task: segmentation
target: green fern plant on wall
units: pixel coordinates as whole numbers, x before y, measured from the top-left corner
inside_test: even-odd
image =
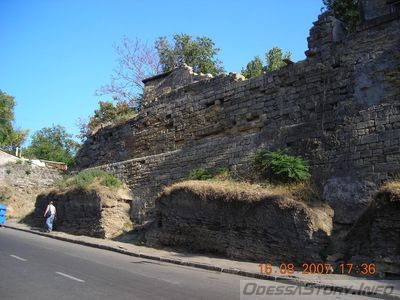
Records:
[[[306,180],[310,178],[309,165],[308,161],[304,160],[299,157],[288,155],[285,150],[270,151],[263,149],[258,151],[254,154],[252,158],[252,162],[253,166],[257,172],[261,173],[264,177],[283,182],[293,182],[302,181]]]

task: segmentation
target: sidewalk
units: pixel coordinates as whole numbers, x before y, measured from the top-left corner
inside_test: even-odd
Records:
[[[336,291],[350,290],[350,294],[362,294],[360,295],[389,299],[400,299],[400,280],[372,280],[345,275],[329,274],[303,274],[300,272],[295,272],[291,275],[280,274],[279,266],[273,266],[271,275],[261,274],[259,263],[246,262],[189,253],[182,253],[171,251],[156,249],[148,247],[108,240],[83,236],[79,236],[58,232],[46,233],[24,224],[17,223],[8,219],[4,227],[32,233],[56,239],[84,245],[138,257],[170,263],[227,273],[253,278],[276,281],[281,283],[294,284],[301,286],[309,286],[323,288]],[[393,286],[393,291],[388,295],[386,291],[392,290]],[[380,286],[381,288],[377,290],[375,286]]]

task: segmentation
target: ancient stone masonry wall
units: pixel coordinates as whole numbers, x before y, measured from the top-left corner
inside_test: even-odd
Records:
[[[53,201],[57,211],[56,230],[79,235],[85,235],[102,238],[111,238],[121,234],[125,224],[130,223],[129,213],[130,207],[130,202],[120,198],[114,193],[92,189],[88,190],[76,188],[68,191],[52,191],[40,194],[37,198],[35,205],[34,217],[33,224],[43,226],[44,219],[43,214],[49,201]]]
[[[0,166],[0,195],[3,199],[2,202],[7,205],[7,216],[20,219],[31,213],[34,207],[36,196],[43,191],[48,189],[51,187],[63,177],[58,170],[53,170],[31,164],[28,161],[17,160],[14,162],[9,162]]]
[[[375,263],[379,273],[387,273],[386,275],[400,274],[400,190],[389,190],[387,189],[375,195],[374,199],[369,205],[367,209],[360,218],[345,239],[347,247],[343,252],[346,253],[347,258],[351,261],[356,262],[361,260]]]
[[[172,191],[161,195],[156,204],[157,220],[146,234],[146,244],[152,246],[171,246],[217,253],[231,257],[253,261],[265,261],[277,263],[288,261],[298,263],[322,261],[321,254],[327,246],[332,227],[332,210],[327,204],[315,203],[311,206],[280,195],[269,195],[253,201],[245,201],[238,199],[237,195],[231,196],[228,201],[224,195],[219,195],[211,184],[208,188],[208,195],[186,187],[174,187]],[[248,192],[244,189],[242,193]]]
[[[56,182],[62,178],[61,174],[58,170],[54,170],[42,167],[39,167],[26,162],[19,161],[18,163],[10,162],[4,165],[0,166],[0,185],[19,187],[20,189],[37,188],[47,188],[51,186]]]
[[[375,184],[400,171],[400,72],[399,65],[400,23],[398,18],[346,36],[339,32],[334,18],[328,13],[323,13],[310,31],[308,58],[279,70],[248,80],[232,75],[219,76],[202,80],[179,88],[148,101],[136,118],[116,127],[103,129],[88,139],[77,156],[79,168],[85,168],[99,166],[113,172],[127,182],[137,197],[138,210],[134,217],[139,222],[142,218],[140,208],[146,203],[151,206],[155,196],[165,184],[185,176],[194,168],[227,166],[239,172],[247,172],[249,153],[262,146],[272,149],[288,148],[290,153],[304,157],[311,162],[313,176],[334,208],[342,199],[336,199],[325,186],[334,182],[344,189],[351,190],[361,198],[375,188]],[[362,201],[354,206],[366,206]]]

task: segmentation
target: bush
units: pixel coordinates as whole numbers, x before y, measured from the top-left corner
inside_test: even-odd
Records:
[[[10,168],[9,170],[8,168],[6,171],[7,174],[10,174],[11,172]]]
[[[194,169],[190,172],[189,177],[189,179],[194,180],[207,180],[212,178],[213,176],[210,171],[209,169],[199,168],[198,169]]]
[[[9,199],[11,197],[4,194],[0,194],[0,202],[3,202]]]
[[[117,178],[116,177],[109,174],[106,175],[108,176],[103,177],[101,181],[101,184],[107,187],[112,188],[117,188],[121,186],[121,181]]]
[[[193,169],[190,173],[188,177],[188,179],[193,180],[207,180],[215,178],[223,178],[225,179],[229,177],[229,172],[227,168],[219,168],[215,170],[214,169],[196,168],[198,169]]]
[[[102,185],[111,188],[118,188],[123,184],[120,180],[114,176],[106,172],[101,170],[94,169],[92,170],[85,170],[72,177],[68,178],[64,178],[62,182],[60,183],[60,187],[68,187],[77,186],[82,188],[86,188],[90,185],[97,181]]]
[[[258,151],[253,155],[252,160],[252,164],[256,171],[261,173],[265,177],[282,182],[291,182],[304,181],[310,177],[309,168],[308,162],[304,160],[299,157],[287,155],[285,150],[280,150],[271,152],[267,150],[263,149]]]
[[[31,173],[31,171],[30,170],[26,170],[25,173],[25,174],[29,176]]]
[[[133,230],[134,228],[134,223],[130,220],[129,220],[125,222],[122,228],[123,233],[127,233]]]

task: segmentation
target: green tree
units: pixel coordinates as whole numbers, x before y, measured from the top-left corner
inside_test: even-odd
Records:
[[[25,140],[27,136],[29,131],[25,130],[15,129],[13,125],[14,117],[15,98],[11,96],[0,90],[0,146],[4,148],[9,151],[13,151],[15,147],[21,146]]]
[[[358,4],[359,0],[323,0],[324,4],[328,10],[333,10],[335,17],[344,22],[345,25],[348,31],[355,31],[357,25],[358,25],[360,18],[360,14]]]
[[[266,63],[265,71],[269,72],[277,70],[285,66],[286,65],[283,61],[283,59],[291,59],[291,52],[287,52],[283,54],[282,49],[278,47],[273,47],[273,48],[269,50],[266,54],[266,59],[267,65]]]
[[[0,90],[0,144],[3,146],[6,142],[7,144],[10,134],[12,133],[13,129],[12,123],[14,119],[14,110],[15,102],[14,97],[8,95]]]
[[[115,105],[112,103],[104,101],[98,101],[99,108],[95,110],[93,115],[89,117],[89,121],[86,122],[81,120],[78,124],[80,131],[79,137],[82,142],[93,132],[95,132],[101,125],[108,126],[106,125],[116,124],[120,122],[123,122],[136,116],[137,112],[127,103],[123,101],[118,101]]]
[[[245,69],[242,69],[241,73],[244,77],[249,78],[255,77],[263,74],[264,72],[263,62],[261,58],[258,56],[255,57],[255,58],[248,63]]]
[[[32,137],[31,143],[29,147],[23,151],[25,157],[29,157],[66,163],[69,166],[73,165],[74,161],[74,157],[79,146],[79,144],[72,139],[72,135],[67,133],[65,128],[59,125],[54,125],[51,127],[47,127],[43,128],[35,133]]]
[[[10,151],[12,151],[16,148],[14,147],[21,147],[22,145],[25,141],[29,133],[29,130],[27,129],[13,129],[12,133],[9,135],[8,144],[9,145],[5,147]]]
[[[99,101],[99,108],[94,111],[94,115],[91,118],[88,124],[90,130],[92,130],[102,124],[106,125],[111,124],[131,118],[135,116],[136,112],[125,102],[117,102],[115,106],[113,103],[103,101]]]
[[[202,36],[194,38],[187,34],[176,34],[172,37],[173,41],[171,44],[166,37],[159,37],[155,45],[159,55],[161,67],[165,73],[185,63],[193,68],[194,72],[203,73],[210,73],[214,75],[223,72],[222,62],[216,58],[216,56],[220,49],[215,47],[215,43],[210,38]]]

